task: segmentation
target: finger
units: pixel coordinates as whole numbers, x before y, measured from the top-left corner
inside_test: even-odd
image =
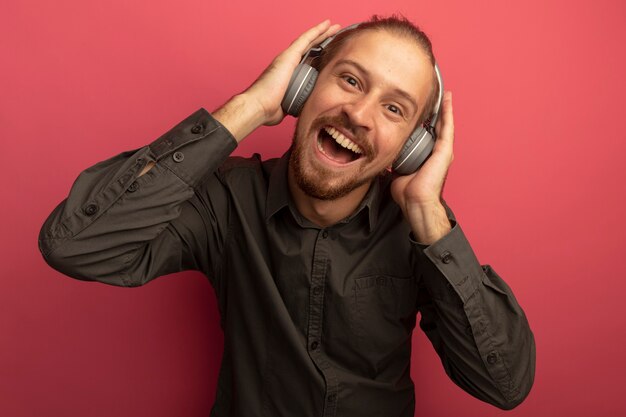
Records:
[[[337,26],[335,25],[331,26],[330,22],[331,21],[327,19],[313,27],[309,29],[302,34],[292,43],[291,47],[296,50],[301,51],[306,51],[316,40],[324,35],[332,27]]]
[[[454,134],[454,127],[452,101],[452,92],[446,91],[444,95],[441,108],[441,112],[436,124],[437,138],[435,142],[431,157],[426,162],[426,164],[439,166],[438,170],[446,171],[454,158],[453,152]]]
[[[445,91],[443,99],[441,113],[436,125],[437,138],[436,145],[450,147],[452,147],[454,140],[454,122],[452,100],[452,93],[449,91]]]
[[[341,29],[341,25],[337,24],[332,24],[334,25],[329,26],[329,28],[310,43],[307,48],[308,49],[320,44],[323,41],[329,37],[334,35]]]

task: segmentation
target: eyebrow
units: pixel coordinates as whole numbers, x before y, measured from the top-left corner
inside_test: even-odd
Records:
[[[417,103],[413,97],[407,92],[395,86],[392,91],[396,94],[399,95],[408,101],[414,106],[416,115],[419,112],[419,107]],[[360,64],[352,60],[348,59],[339,59],[335,65],[347,64],[356,67],[359,71],[363,73],[369,77],[370,73],[367,69]]]

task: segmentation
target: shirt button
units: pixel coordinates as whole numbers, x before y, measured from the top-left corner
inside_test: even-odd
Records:
[[[312,342],[310,346],[311,350],[316,350],[318,348],[319,344],[317,341],[313,341],[315,342]]]
[[[318,296],[319,295],[322,293],[322,287],[318,286],[317,286],[315,287],[314,287],[313,291],[314,295]]]
[[[128,189],[129,192],[134,192],[139,188],[139,184],[135,181],[132,183],[131,183]]]
[[[487,361],[488,363],[493,365],[494,364],[497,362],[497,354],[496,352],[492,352],[487,355]]]
[[[176,162],[182,162],[184,159],[184,155],[182,152],[178,151],[173,154],[173,160]]]
[[[445,251],[445,252],[441,254],[441,259],[444,264],[447,264],[451,262],[452,255],[449,251]]]
[[[90,204],[86,206],[85,206],[83,210],[84,214],[88,216],[91,216],[97,213],[98,209],[98,206],[95,204]]]
[[[196,125],[191,128],[191,132],[194,134],[197,134],[201,132],[202,130],[202,126],[200,125]]]
[[[328,237],[328,231],[324,230],[322,233],[322,238],[325,239]]]
[[[336,395],[334,394],[329,394],[328,397],[328,401],[330,402],[334,402],[336,398]]]

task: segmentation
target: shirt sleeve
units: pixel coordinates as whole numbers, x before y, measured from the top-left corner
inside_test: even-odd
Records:
[[[534,381],[535,361],[535,347],[534,338],[525,315],[515,298],[510,288],[489,265],[480,265],[459,224],[457,224],[451,211],[447,208],[452,227],[451,231],[438,241],[428,246],[412,243],[418,255],[421,287],[418,298],[418,308],[421,313],[420,326],[430,340],[441,359],[446,372],[455,383],[474,396],[503,409],[515,408],[528,394]]]
[[[114,285],[127,286],[141,285],[158,276],[189,269],[201,270],[211,278],[219,267],[219,255],[226,233],[228,217],[228,199],[223,187],[212,187],[210,197],[199,197],[194,190],[212,183],[220,183],[215,171],[236,147],[236,142],[229,132],[204,109],[200,109],[147,146],[120,154],[84,170],[75,181],[67,198],[56,207],[42,226],[39,236],[39,248],[47,263],[64,274],[82,280],[95,280]],[[151,161],[156,163],[147,173],[139,177],[141,170]]]

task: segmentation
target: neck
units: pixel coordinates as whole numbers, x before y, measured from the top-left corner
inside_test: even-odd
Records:
[[[331,200],[321,200],[310,196],[303,191],[298,185],[293,175],[289,172],[288,179],[288,185],[297,210],[306,218],[313,223],[321,227],[328,227],[333,225],[344,219],[354,212],[358,207],[369,189],[371,182],[365,184],[359,187],[342,197]]]

